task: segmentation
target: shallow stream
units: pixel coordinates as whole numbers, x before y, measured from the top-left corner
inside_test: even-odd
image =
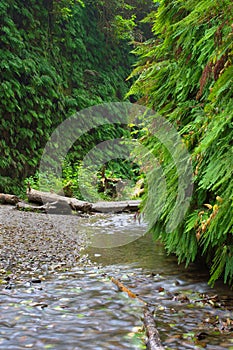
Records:
[[[147,302],[151,304],[151,308],[155,310],[155,318],[162,342],[166,349],[233,349],[233,325],[232,321],[233,293],[220,282],[213,289],[208,286],[208,274],[202,266],[192,266],[187,270],[182,265],[178,267],[175,258],[166,255],[161,244],[154,243],[149,235],[143,235],[145,226],[134,221],[133,215],[123,214],[116,216],[108,215],[83,219],[79,230],[85,231],[94,244],[83,252],[94,263],[62,272],[57,271],[40,279],[33,279],[10,288],[1,287],[0,294],[0,350],[39,349],[70,350],[92,349],[96,350],[143,349],[143,306],[139,299],[130,299],[127,294],[119,291],[109,278],[116,278]],[[131,242],[118,247],[116,242],[122,242],[122,232],[129,237]],[[103,248],[105,239],[103,233],[109,236],[116,235],[108,243],[112,248]],[[137,236],[137,240],[131,241]]]

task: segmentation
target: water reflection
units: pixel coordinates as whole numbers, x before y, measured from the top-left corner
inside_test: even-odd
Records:
[[[116,215],[110,214],[98,214],[91,216],[80,224],[78,228],[78,235],[84,231],[89,240],[89,246],[97,248],[111,248],[125,245],[136,240],[145,234],[146,234],[147,226],[145,222],[136,220],[134,215],[129,215],[124,213]]]

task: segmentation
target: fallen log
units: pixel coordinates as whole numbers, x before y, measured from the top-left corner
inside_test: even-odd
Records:
[[[97,202],[92,204],[92,211],[97,212],[107,213],[112,212],[112,213],[127,212],[134,212],[138,211],[141,202],[139,201],[141,200],[130,200],[128,201],[105,201],[107,202],[101,201]]]
[[[149,310],[148,306],[144,308],[144,324],[148,340],[147,341],[147,349],[152,350],[163,350],[166,349],[162,346],[160,338],[159,333],[156,327],[154,318],[153,313]]]
[[[75,211],[81,211],[86,213],[89,212],[112,213],[127,212],[134,212],[138,210],[140,204],[140,200],[118,201],[109,201],[103,202],[105,201],[100,201],[95,203],[91,203],[84,201],[79,200],[75,198],[71,198],[59,195],[55,193],[45,192],[40,191],[29,188],[27,191],[27,197],[29,202],[41,204],[52,203],[56,202],[56,205],[65,206],[69,207]]]
[[[9,204],[14,205],[20,201],[20,200],[17,196],[8,194],[0,193],[0,203],[3,204]]]
[[[36,190],[30,188],[30,189],[27,190],[27,197],[29,202],[41,204],[53,203],[56,207],[60,209],[63,208],[65,211],[65,207],[72,209],[70,210],[78,211],[87,212],[91,211],[92,205],[92,204],[87,202],[78,200],[75,198],[71,198],[54,194],[56,193],[43,192]]]

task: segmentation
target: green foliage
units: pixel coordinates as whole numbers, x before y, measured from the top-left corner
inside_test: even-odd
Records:
[[[117,15],[116,17],[115,15],[114,25],[116,28],[117,35],[118,37],[123,39],[124,40],[131,40],[133,39],[132,34],[133,30],[136,26],[135,20],[136,16],[137,15],[131,15],[131,18],[127,19],[124,19],[121,15]]]
[[[225,283],[233,284],[233,183],[232,179],[233,163],[233,147],[232,142],[233,120],[232,108],[233,102],[233,39],[232,16],[233,11],[232,0],[217,1],[174,1],[162,0],[157,13],[152,13],[147,20],[152,20],[154,37],[137,46],[134,52],[138,57],[138,61],[130,77],[137,77],[128,94],[137,96],[141,102],[154,109],[173,124],[181,136],[192,157],[194,174],[194,190],[192,202],[188,213],[183,223],[174,232],[166,233],[165,226],[175,202],[175,196],[171,193],[176,193],[177,185],[177,178],[172,170],[171,160],[161,145],[148,134],[146,140],[154,154],[162,160],[162,164],[167,183],[168,193],[167,200],[159,220],[152,228],[155,237],[163,240],[168,251],[176,253],[180,261],[190,262],[194,260],[199,253],[203,254],[210,267],[211,278],[209,283],[213,284],[223,274]],[[149,216],[153,216],[154,204],[153,202],[145,208]]]
[[[106,0],[100,0],[96,1],[90,0],[86,0],[85,3],[89,4],[93,4],[97,10],[97,16],[107,38],[112,37],[110,38],[117,41],[122,40],[133,41],[141,41],[148,36],[148,34],[150,31],[150,26],[142,21],[145,16],[150,13],[151,10],[157,7],[153,0],[114,0],[110,1]]]
[[[38,167],[43,148],[55,128],[65,119],[78,110],[104,102],[122,100],[128,88],[125,79],[129,73],[132,57],[129,53],[130,47],[118,45],[112,41],[107,42],[96,16],[96,7],[88,5],[88,1],[41,1],[31,0],[27,2],[0,0],[1,35],[0,62],[1,75],[0,92],[0,122],[1,144],[0,173],[0,191],[15,192],[16,187],[22,185],[24,178],[33,174]],[[82,138],[75,149],[81,159],[85,151],[85,145],[92,145],[109,132],[103,128],[99,133]]]

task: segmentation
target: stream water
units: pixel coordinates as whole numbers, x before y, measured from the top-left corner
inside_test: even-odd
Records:
[[[93,239],[95,243],[83,252],[94,264],[62,272],[55,271],[43,280],[33,280],[11,289],[1,288],[0,293],[0,350],[38,349],[73,350],[91,349],[95,350],[144,349],[142,328],[143,304],[137,299],[130,299],[126,293],[119,292],[110,279],[111,276],[118,279],[152,306],[155,311],[155,318],[162,342],[166,349],[233,349],[233,326],[232,321],[233,293],[221,283],[217,284],[213,290],[207,285],[208,275],[202,266],[192,266],[186,270],[182,265],[178,267],[174,257],[166,255],[161,244],[153,242],[149,234],[141,237],[140,230],[146,231],[144,225],[135,224],[132,215],[124,214],[115,216],[109,215],[83,219],[80,229]],[[114,242],[119,241],[119,236],[124,232],[132,237],[136,235],[140,238],[122,246],[116,244],[111,248],[103,248],[105,238],[102,233],[109,236],[115,235]]]

